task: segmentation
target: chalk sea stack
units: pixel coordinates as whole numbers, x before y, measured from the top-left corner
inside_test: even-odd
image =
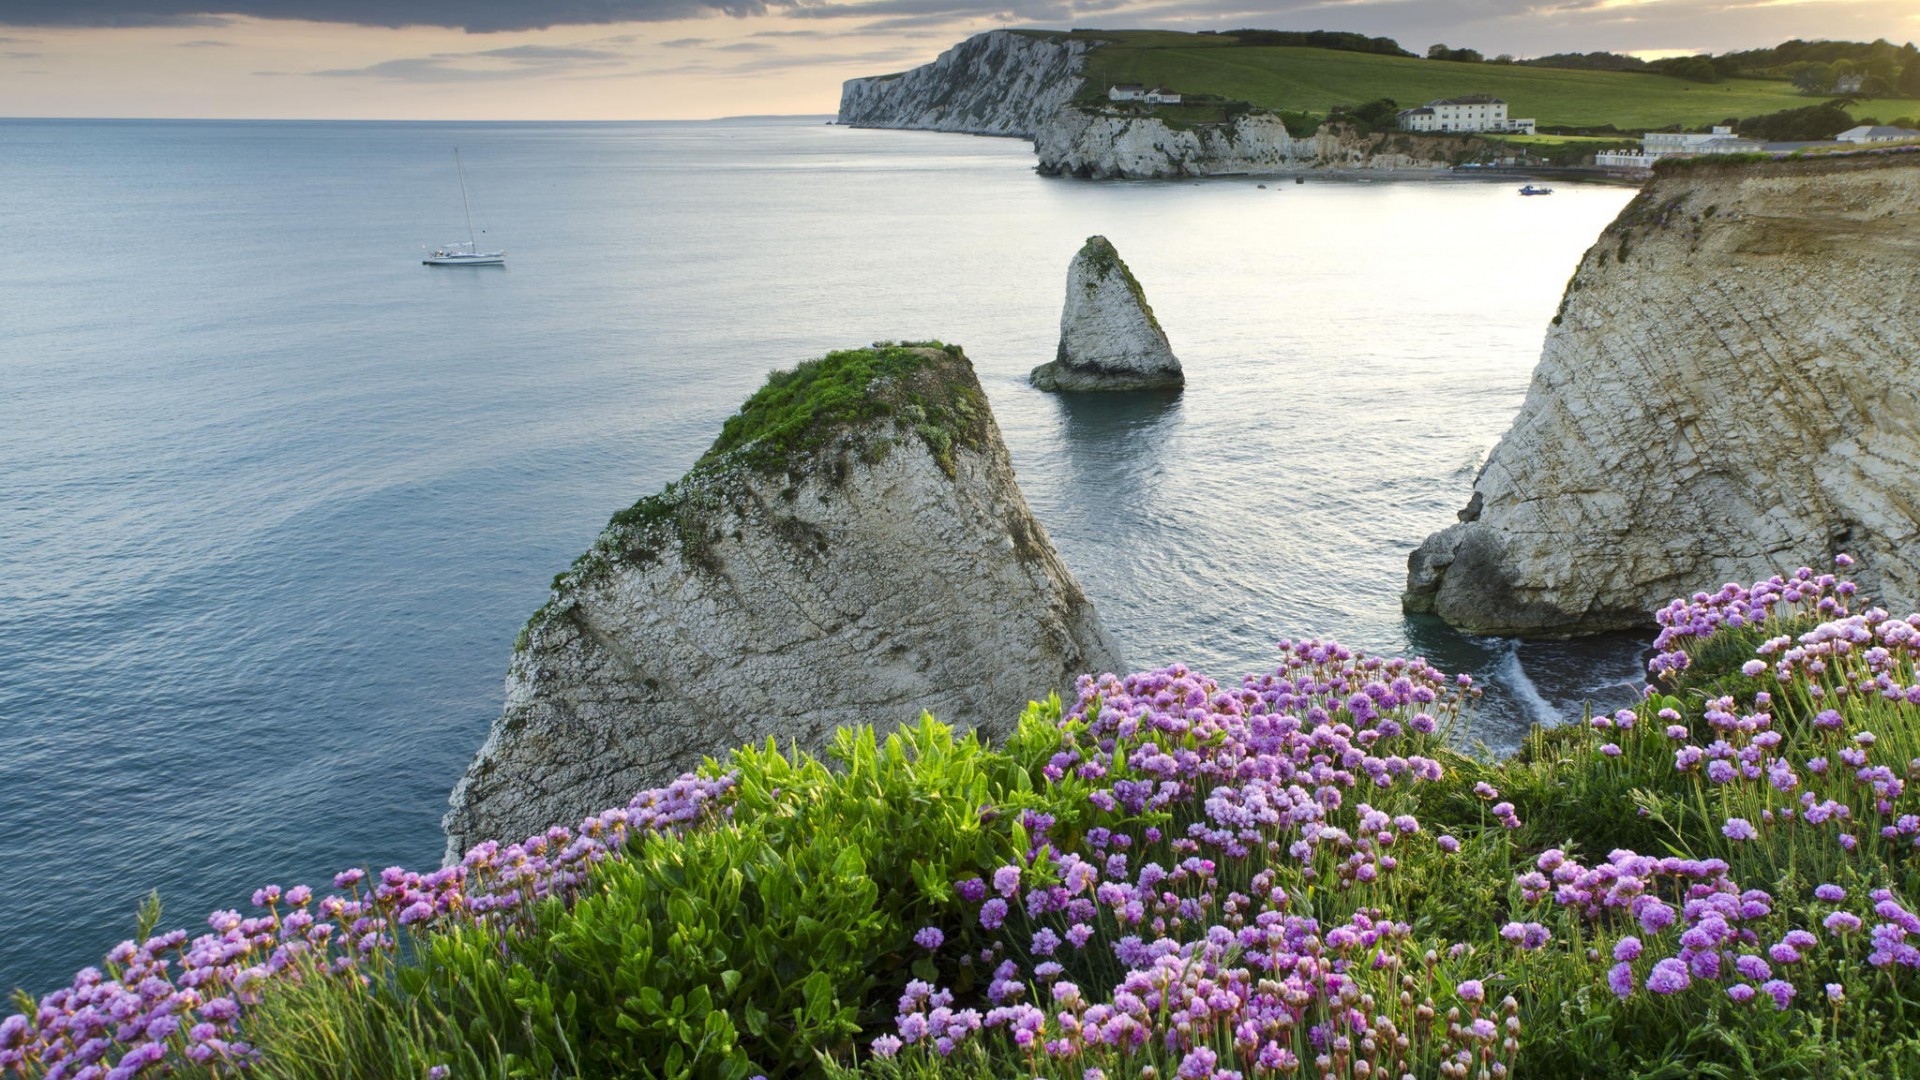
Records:
[[[1555,636],[1645,626],[1665,600],[1711,583],[1754,580],[1824,555],[1847,552],[1860,561],[1850,573],[1877,603],[1904,612],[1920,595],[1920,153],[1881,153],[1751,163],[1699,161],[1661,170],[1583,257],[1555,317],[1521,412],[1481,470],[1459,523],[1429,537],[1411,557],[1404,606],[1476,633]]]
[[[1037,389],[1067,391],[1115,391],[1180,388],[1184,385],[1184,373],[1145,297],[1144,291],[1110,242],[1102,236],[1091,236],[1070,264],[1056,360],[1034,369],[1029,379]]]
[[[845,350],[776,374],[725,425],[716,443],[683,479],[615,516],[590,549],[556,580],[548,603],[530,620],[510,664],[505,708],[452,796],[445,824],[451,857],[485,838],[518,838],[611,806],[742,744],[777,742],[818,750],[840,725],[873,723],[884,733],[929,711],[946,724],[1005,735],[1032,696],[1070,689],[1078,674],[1126,670],[1100,620],[1024,501],[984,394],[962,350],[935,344]]]

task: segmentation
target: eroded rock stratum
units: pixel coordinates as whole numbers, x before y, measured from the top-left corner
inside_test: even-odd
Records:
[[[1920,220],[1920,153],[1754,163],[1701,163],[1659,173],[1585,255],[1569,284],[1520,414],[1483,467],[1459,523],[1429,537],[1411,557],[1405,605],[1476,633],[1563,635],[1644,626],[1660,603],[1711,582],[1751,581],[1826,553],[1849,552],[1861,562],[1853,573],[1880,603],[1903,611],[1920,599]]]

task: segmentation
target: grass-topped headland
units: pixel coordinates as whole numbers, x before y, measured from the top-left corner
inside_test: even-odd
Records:
[[[943,470],[952,475],[956,448],[980,449],[993,437],[990,407],[960,346],[929,342],[877,343],[867,348],[837,351],[775,373],[724,424],[720,435],[687,474],[658,493],[614,514],[605,532],[555,583],[555,588],[603,568],[609,562],[649,562],[672,544],[696,567],[711,567],[711,512],[747,474],[785,479],[790,494],[804,478],[823,478],[838,484],[856,464],[881,461],[902,439],[922,442]]]
[[[31,1078],[113,1068],[194,1077],[1175,1077],[1894,1077],[1920,1068],[1920,750],[1920,615],[1892,618],[1834,576],[1807,570],[1677,600],[1663,611],[1648,693],[1637,706],[1530,734],[1518,756],[1495,762],[1464,752],[1455,738],[1475,690],[1420,661],[1365,656],[1324,641],[1284,642],[1274,669],[1223,683],[1182,667],[1082,679],[1072,700],[1032,704],[1006,744],[990,747],[929,720],[883,739],[845,730],[824,759],[750,746],[629,804],[515,844],[481,843],[445,870],[341,873],[330,891],[267,886],[248,913],[217,912],[203,931],[142,932],[0,1025],[0,1068]]]
[[[1387,98],[1406,108],[1436,99],[1484,92],[1507,100],[1514,116],[1535,117],[1543,127],[1640,131],[1679,125],[1693,130],[1739,117],[1769,114],[1809,104],[1808,95],[1785,78],[1735,77],[1708,84],[1651,71],[1576,70],[1511,63],[1467,63],[1415,57],[1400,50],[1361,51],[1356,44],[1340,49],[1263,43],[1270,39],[1249,33],[1246,45],[1231,32],[1190,34],[1170,31],[1080,30],[1054,36],[1100,43],[1087,54],[1079,104],[1101,103],[1111,85],[1133,83],[1246,102],[1268,111],[1329,116],[1335,109]],[[1920,116],[1920,99],[1898,90],[1845,105],[1854,117]]]

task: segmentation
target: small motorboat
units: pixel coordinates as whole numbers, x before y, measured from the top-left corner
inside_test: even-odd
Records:
[[[1535,186],[1530,183],[1519,189],[1519,194],[1524,196],[1551,195],[1553,192],[1550,187],[1540,186]]]

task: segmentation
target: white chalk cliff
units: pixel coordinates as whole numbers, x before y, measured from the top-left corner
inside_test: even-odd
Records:
[[[1043,119],[1064,107],[1081,87],[1080,69],[1090,43],[1054,35],[1002,30],[971,37],[941,54],[935,61],[903,73],[846,80],[836,122],[850,126],[911,129],[991,135],[1031,137]]]
[[[1103,236],[1090,236],[1070,264],[1056,360],[1033,369],[1030,382],[1041,390],[1098,391],[1180,388],[1185,376],[1164,332],[1146,300],[1144,290],[1109,241]]]
[[[842,725],[872,723],[887,731],[928,711],[947,724],[1005,735],[1031,698],[1070,688],[1079,673],[1125,670],[1096,613],[1025,503],[984,395],[965,356],[956,347],[878,347],[838,353],[772,379],[730,422],[711,452],[681,482],[619,514],[531,620],[510,664],[505,709],[452,795],[445,822],[451,858],[484,838],[519,838],[612,806],[732,748],[768,740],[817,750]]]
[[[1350,169],[1374,172],[1439,173],[1486,150],[1481,139],[1388,132],[1360,135],[1347,126],[1332,123],[1301,139],[1291,136],[1278,115],[1261,112],[1242,113],[1229,123],[1170,126],[1164,119],[1124,108],[1072,107],[1053,113],[1035,133],[1035,149],[1040,173],[1094,179],[1159,179],[1237,175],[1271,175],[1313,170],[1336,171]]]
[[[1642,626],[1662,602],[1711,582],[1750,581],[1843,551],[1856,556],[1855,576],[1878,602],[1901,611],[1920,601],[1920,153],[1896,153],[1751,164],[1703,163],[1660,171],[1584,256],[1570,282],[1519,416],[1483,467],[1459,523],[1431,536],[1411,557],[1405,606],[1481,634],[1558,635]]]

